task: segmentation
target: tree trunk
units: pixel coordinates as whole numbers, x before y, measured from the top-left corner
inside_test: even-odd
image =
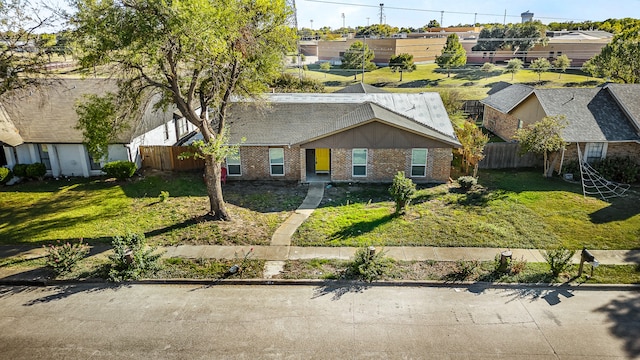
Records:
[[[403,80],[403,71],[400,71],[400,82],[404,81]]]
[[[207,215],[214,220],[218,220],[229,221],[231,218],[226,209],[226,208],[222,193],[221,180],[221,163],[216,161],[215,160],[213,155],[205,155],[205,181],[210,204],[210,211]]]
[[[548,156],[547,151],[544,151],[543,156],[543,175],[544,177],[548,177],[548,174],[547,176],[549,166],[548,161]]]

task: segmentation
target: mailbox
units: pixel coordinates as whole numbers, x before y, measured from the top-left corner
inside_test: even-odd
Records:
[[[579,267],[578,276],[579,278],[582,274],[584,261],[585,262],[591,263],[592,267],[591,268],[591,273],[590,277],[592,277],[594,268],[598,266],[599,262],[595,259],[594,255],[585,248],[587,247],[583,247],[583,249],[581,253],[581,258]]]

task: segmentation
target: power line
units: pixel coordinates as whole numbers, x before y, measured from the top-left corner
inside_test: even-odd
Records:
[[[469,12],[453,11],[441,10],[423,9],[413,8],[397,7],[385,6],[386,9],[409,11],[429,12],[434,13],[439,13],[442,15],[445,13],[463,15],[474,15],[474,19],[477,15],[486,16],[493,16],[506,17],[521,18],[521,15],[496,14],[492,13]],[[361,7],[378,8],[379,6],[374,5],[358,4],[335,1],[321,0],[303,0],[308,2],[325,3],[330,4],[352,6]],[[559,20],[572,21],[590,21],[586,19],[565,18],[561,17],[546,17],[536,16],[537,19]]]

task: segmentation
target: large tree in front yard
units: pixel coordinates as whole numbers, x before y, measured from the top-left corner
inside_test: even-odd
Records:
[[[520,142],[521,147],[520,151],[523,153],[530,152],[543,154],[544,162],[544,171],[543,175],[546,177],[551,177],[553,169],[549,158],[549,154],[562,150],[566,144],[561,135],[561,131],[566,125],[566,121],[564,116],[548,116],[539,121],[525,128],[517,130],[514,138]]]
[[[78,0],[76,14],[73,19],[77,43],[81,51],[80,62],[86,69],[103,64],[119,82],[119,101],[133,99],[135,104],[139,104],[141,95],[154,91],[162,94],[166,104],[173,103],[183,117],[199,128],[204,140],[196,145],[196,154],[205,159],[205,175],[210,206],[210,217],[227,221],[230,217],[225,207],[220,183],[222,163],[231,150],[225,139],[227,111],[233,95],[252,96],[263,92],[271,79],[278,75],[284,54],[291,48],[295,34],[287,24],[289,13],[285,0]]]
[[[447,37],[447,40],[444,48],[443,48],[440,56],[436,56],[435,62],[439,67],[447,70],[447,77],[450,77],[451,69],[463,67],[466,64],[467,60],[466,52],[459,40],[458,34],[452,34]]]
[[[457,151],[462,157],[465,173],[469,174],[469,167],[473,167],[473,177],[477,177],[478,166],[480,161],[484,158],[484,148],[490,138],[474,123],[470,121],[465,121],[460,127],[456,127],[455,130],[457,136],[462,146],[461,148],[456,149]]]

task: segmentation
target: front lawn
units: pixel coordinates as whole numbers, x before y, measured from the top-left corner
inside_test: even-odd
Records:
[[[218,222],[206,221],[201,218],[208,211],[208,200],[205,187],[200,174],[156,174],[121,182],[98,179],[50,179],[40,182],[30,182],[20,185],[0,187],[0,244],[43,243],[59,240],[72,240],[81,238],[90,243],[110,242],[111,237],[129,232],[144,233],[151,244],[269,244],[273,232],[304,199],[307,187],[293,183],[230,182],[223,186],[223,192],[230,212],[234,220],[230,222]],[[170,196],[162,202],[159,193],[166,190]]]
[[[568,183],[558,178],[544,179],[538,171],[485,171],[480,173],[480,188],[464,194],[457,186],[441,185],[420,189],[408,213],[401,217],[393,217],[393,202],[387,191],[388,185],[339,185],[327,189],[322,204],[298,230],[294,236],[293,244],[304,246],[365,246],[369,245],[388,246],[412,245],[421,246],[459,246],[513,248],[545,248],[560,244],[572,249],[579,249],[583,246],[593,249],[640,249],[640,208],[636,205],[640,197],[635,193],[609,203],[593,198],[584,198],[579,184]]]

